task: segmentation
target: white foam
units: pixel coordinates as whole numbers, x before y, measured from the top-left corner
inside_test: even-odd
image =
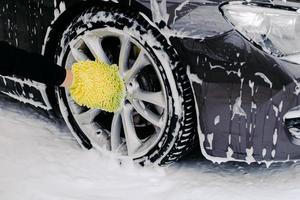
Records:
[[[207,136],[207,140],[209,144],[210,145],[206,148],[212,150],[213,148],[213,143],[214,133],[209,134]]]
[[[217,125],[220,121],[220,115],[217,115],[214,120],[214,125]]]
[[[235,101],[235,105],[234,103],[233,108],[232,120],[235,116],[236,115],[242,116],[246,118],[247,118],[247,114],[246,113],[241,106],[242,102],[241,97],[237,97]]]
[[[260,72],[256,72],[255,75],[261,77],[270,87],[271,89],[272,87],[272,83],[268,77],[264,74]]]

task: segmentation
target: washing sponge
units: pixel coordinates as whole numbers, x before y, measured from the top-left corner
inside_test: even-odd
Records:
[[[98,108],[102,110],[110,112],[114,112],[118,111],[121,107],[123,103],[125,96],[125,88],[124,83],[119,73],[117,65],[109,65],[103,62],[99,61],[79,61],[81,62],[74,63],[72,67],[73,78],[73,82],[70,88],[70,93],[75,102],[82,106],[86,106],[90,108]]]

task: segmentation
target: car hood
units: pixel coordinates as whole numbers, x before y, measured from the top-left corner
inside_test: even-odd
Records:
[[[212,37],[223,33],[232,30],[233,28],[223,17],[219,9],[220,4],[226,1],[218,0],[166,0],[166,4],[160,3],[156,0],[140,0],[139,2],[145,5],[152,10],[152,16],[157,17],[157,14],[168,15],[163,20],[167,19],[167,23],[172,29],[178,37],[185,37],[201,39],[203,38]],[[271,3],[275,5],[282,5],[296,7],[300,7],[300,2],[297,0],[256,0],[251,2],[256,2]],[[158,12],[166,10],[167,13],[160,13]],[[152,5],[156,3],[160,8]],[[166,9],[161,7],[166,6]],[[228,0],[231,1],[237,1],[235,0]]]

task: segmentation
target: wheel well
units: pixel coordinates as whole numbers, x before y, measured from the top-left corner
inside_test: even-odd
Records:
[[[48,35],[47,36],[47,41],[45,45],[45,48],[44,55],[53,58],[54,52],[50,50],[55,49],[56,41],[59,37],[59,33],[60,34],[66,29],[68,24],[74,17],[75,16],[92,7],[96,5],[99,6],[99,5],[112,6],[116,6],[116,4],[117,3],[109,2],[105,2],[97,0],[92,0],[88,1],[81,1],[78,3],[70,7],[59,16],[50,26],[50,31]],[[148,8],[141,4],[135,1],[125,0],[126,1],[121,0],[122,3],[117,4],[119,6],[123,7],[123,8],[132,10],[134,12],[141,12],[145,14],[150,18],[151,18],[151,12]]]

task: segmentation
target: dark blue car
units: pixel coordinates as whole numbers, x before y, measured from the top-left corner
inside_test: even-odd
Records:
[[[256,162],[266,162],[296,160],[300,159],[300,81],[300,4],[295,1],[239,1],[223,2],[216,0],[82,0],[0,0],[0,39],[26,50],[41,53],[65,68],[70,68],[74,62],[82,60],[99,60],[119,66],[119,70],[126,84],[126,98],[122,110],[117,113],[110,113],[97,109],[90,109],[76,105],[65,88],[55,88],[18,77],[0,77],[0,91],[11,97],[49,111],[60,112],[66,123],[81,146],[88,149],[94,148],[104,153],[112,153],[117,157],[129,157],[139,163],[165,165],[169,164],[177,160],[199,145],[202,153],[206,158],[215,162],[235,161]]]

